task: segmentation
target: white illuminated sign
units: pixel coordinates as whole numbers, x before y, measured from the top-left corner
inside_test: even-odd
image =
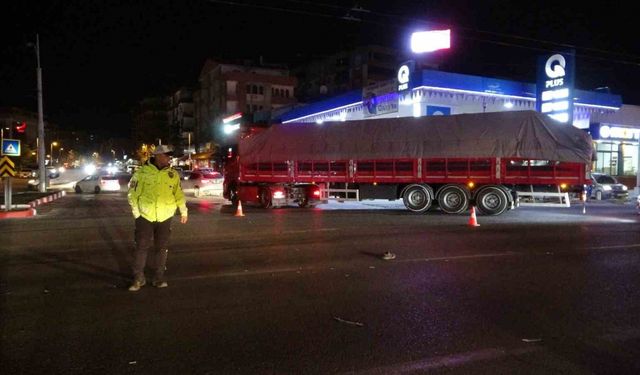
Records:
[[[561,122],[569,122],[571,117],[569,112],[572,111],[570,103],[571,97],[569,88],[565,86],[566,82],[565,77],[567,73],[566,69],[567,65],[565,57],[560,54],[554,54],[547,59],[544,65],[544,74],[546,78],[544,81],[544,88],[540,95],[540,111]]]
[[[640,129],[636,129],[623,127],[610,126],[606,125],[601,125],[599,130],[599,134],[601,139],[609,139],[611,138],[615,139],[634,140],[640,140]]]
[[[402,65],[399,69],[397,74],[398,86],[398,91],[400,91],[408,89],[409,82],[410,76],[410,69],[408,65]]]
[[[411,35],[411,39],[410,43],[412,52],[419,53],[431,52],[442,49],[450,49],[450,29],[446,30],[438,30],[415,32]]]
[[[222,119],[223,123],[226,124],[235,120],[242,118],[242,113],[236,113],[234,114],[229,116]]]

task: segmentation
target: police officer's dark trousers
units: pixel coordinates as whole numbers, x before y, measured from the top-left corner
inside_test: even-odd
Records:
[[[168,247],[171,230],[171,223],[172,217],[162,222],[151,222],[141,216],[135,220],[135,245],[133,268],[133,273],[136,281],[140,281],[144,279],[144,269],[149,251],[151,251],[151,257],[149,267],[154,273],[154,281],[164,281],[164,275],[168,253]]]

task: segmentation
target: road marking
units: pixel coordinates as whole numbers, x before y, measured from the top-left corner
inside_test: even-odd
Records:
[[[447,368],[460,367],[474,362],[483,361],[494,360],[506,357],[522,355],[542,350],[540,346],[530,346],[512,349],[491,348],[439,357],[427,358],[427,359],[374,368],[360,371],[344,373],[347,374],[398,374],[418,372],[442,368]]]
[[[456,260],[465,259],[488,258],[495,257],[516,256],[520,256],[524,255],[523,253],[509,252],[505,252],[503,253],[491,253],[481,254],[467,255],[455,256],[441,257],[423,258],[403,259],[393,261],[395,262],[418,262],[441,261]]]
[[[605,250],[616,249],[635,248],[639,248],[640,244],[629,244],[625,245],[615,245],[607,246],[589,247],[584,248],[587,250]]]

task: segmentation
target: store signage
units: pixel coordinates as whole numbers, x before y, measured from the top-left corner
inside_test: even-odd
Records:
[[[590,132],[593,139],[608,140],[625,140],[636,141],[640,140],[640,129],[607,125],[601,124],[591,124],[590,128]]]
[[[411,35],[410,43],[412,52],[417,53],[422,53],[431,52],[443,49],[449,49],[451,44],[450,29],[445,30],[435,30],[415,32]]]
[[[427,105],[426,110],[427,117],[428,116],[447,115],[451,115],[451,108],[449,107],[441,106],[437,106]]]
[[[547,114],[551,117],[563,123],[573,124],[573,89],[575,66],[574,53],[556,53],[551,55],[540,56],[538,60],[538,68],[536,90],[536,110],[543,113]]]
[[[382,115],[384,114],[398,112],[398,104],[399,98],[398,93],[396,90],[396,80],[391,80],[386,82],[383,82],[365,87],[362,94],[363,100],[363,113],[364,117],[370,117]]]
[[[415,61],[407,61],[400,66],[397,72],[397,85],[398,83],[397,92],[401,92],[411,88],[411,75],[415,69]]]

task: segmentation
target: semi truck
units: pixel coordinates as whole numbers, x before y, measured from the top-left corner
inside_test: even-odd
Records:
[[[239,139],[237,157],[225,167],[224,196],[235,204],[239,201],[259,205],[266,208],[296,204],[302,207],[308,207],[334,199],[370,200],[375,199],[402,200],[408,211],[419,212],[436,209],[448,214],[462,213],[472,205],[483,215],[498,215],[518,206],[518,191],[563,192],[583,193],[589,181],[592,153],[591,137],[584,131],[556,121],[533,110],[410,118],[392,118],[316,123],[287,123],[252,129]]]

